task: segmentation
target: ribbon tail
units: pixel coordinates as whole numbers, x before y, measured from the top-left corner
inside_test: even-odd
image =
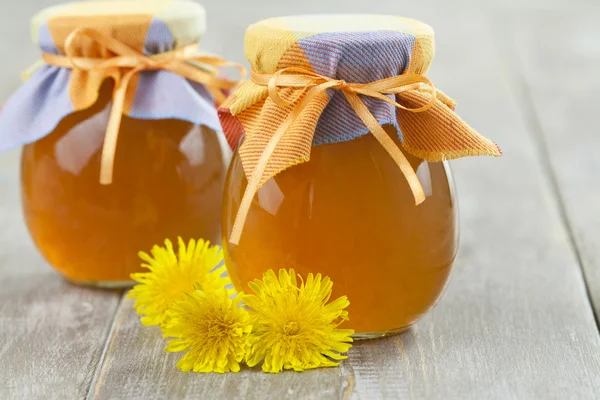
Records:
[[[395,144],[368,109],[366,106],[354,92],[342,91],[349,103],[359,117],[379,142],[394,160],[404,175],[414,196],[416,206],[420,204],[425,200],[425,195],[421,184],[415,172],[402,152]]]
[[[164,69],[182,76],[187,79],[203,84],[216,100],[217,104],[221,104],[226,98],[225,91],[231,90],[237,86],[237,81],[232,81],[218,77],[213,73],[200,68],[190,63],[184,62],[178,62],[164,67]]]
[[[114,91],[113,96],[113,102],[108,122],[102,150],[100,170],[100,184],[104,185],[108,185],[112,183],[115,156],[118,137],[124,106],[127,88],[130,80],[133,75],[139,71],[135,69],[125,75]]]
[[[261,155],[254,169],[250,178],[238,210],[229,241],[231,243],[237,245],[241,237],[242,232],[252,201],[260,186],[268,163],[280,140],[292,125],[296,119],[316,95],[324,91],[328,88],[334,85],[334,83],[329,82],[312,88],[305,96],[302,100],[293,110],[273,135]]]
[[[229,241],[233,244],[238,245],[244,225],[253,199],[259,188],[264,172],[271,157],[277,145],[284,134],[294,121],[295,117],[292,113],[284,122],[275,133],[270,140],[267,146],[264,150],[249,180],[238,210]]]

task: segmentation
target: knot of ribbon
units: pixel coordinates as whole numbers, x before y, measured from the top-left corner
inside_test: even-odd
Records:
[[[315,97],[329,89],[340,90],[356,114],[393,159],[404,175],[412,192],[417,205],[425,201],[425,195],[418,177],[403,153],[385,131],[359,96],[365,96],[378,99],[406,112],[418,113],[427,111],[435,105],[437,92],[430,80],[420,74],[403,74],[367,83],[354,83],[327,77],[301,67],[289,67],[270,74],[261,74],[251,70],[251,80],[256,84],[267,87],[270,99],[279,107],[288,107],[298,103],[273,135],[261,155],[249,179],[248,184],[237,213],[230,239],[231,243],[238,244],[252,201],[262,181],[264,172],[271,157],[281,139],[296,119]],[[392,99],[388,95],[400,95],[404,92],[421,89],[422,84],[428,85],[430,94],[428,102],[418,108],[409,108]],[[283,99],[279,93],[279,88],[304,88],[297,97],[290,100]]]
[[[243,78],[246,70],[241,65],[227,61],[215,56],[198,54],[199,44],[192,44],[167,52],[149,56],[142,53],[115,38],[91,28],[80,28],[73,31],[67,38],[64,44],[64,54],[42,53],[43,62],[49,65],[76,70],[91,72],[97,72],[101,71],[110,72],[115,80],[112,98],[112,106],[107,126],[102,152],[100,174],[100,184],[112,184],[113,166],[119,130],[127,93],[128,86],[133,76],[143,71],[166,70],[177,74],[187,79],[203,84],[214,97],[217,103],[221,103],[226,97],[225,91],[233,89],[239,82],[217,77],[217,71],[219,67],[233,66],[239,70]],[[104,57],[85,57],[77,56],[77,42],[84,37],[101,46]]]

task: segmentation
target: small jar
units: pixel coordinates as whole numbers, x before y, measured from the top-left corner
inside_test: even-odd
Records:
[[[261,277],[267,269],[292,268],[302,276],[318,272],[333,279],[333,298],[348,295],[350,319],[341,325],[354,329],[358,338],[374,337],[405,330],[433,307],[446,285],[458,248],[458,212],[453,179],[446,159],[478,154],[501,155],[496,145],[469,128],[453,111],[454,101],[432,87],[424,75],[433,55],[433,32],[429,26],[414,20],[384,16],[309,16],[269,19],[250,26],[246,32],[246,53],[253,70],[251,81],[242,85],[218,111],[230,142],[236,149],[226,183],[223,216],[223,242],[228,270],[237,289],[244,290],[248,282]],[[377,90],[396,104],[377,98]]]
[[[41,66],[7,103],[0,117],[0,147],[7,148],[23,144],[21,172],[23,210],[32,238],[49,263],[72,282],[100,286],[127,286],[130,282],[130,274],[141,270],[138,251],[148,251],[155,244],[182,236],[185,240],[201,237],[219,244],[223,185],[231,153],[220,127],[214,103],[228,85],[219,80],[208,65],[191,65],[203,59],[191,54],[204,31],[205,23],[204,10],[196,3],[185,1],[123,1],[70,3],[43,10],[33,20],[34,37],[42,50],[47,65]],[[185,66],[171,61],[166,58],[180,57]],[[111,152],[109,133],[116,140]],[[107,64],[119,61],[120,69]],[[204,83],[213,84],[211,92]]]

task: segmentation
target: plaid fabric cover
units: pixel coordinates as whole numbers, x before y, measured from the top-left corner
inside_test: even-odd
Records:
[[[32,19],[33,38],[43,52],[62,54],[64,41],[75,28],[90,27],[115,37],[127,45],[148,55],[156,54],[198,42],[205,30],[205,10],[195,2],[182,0],[148,0],[144,1],[94,1],[64,4],[44,9]],[[88,108],[97,100],[99,89],[104,80],[112,76],[116,72],[108,70],[87,72],[43,65],[9,98],[0,116],[0,150],[36,141],[50,133],[64,117],[74,112]],[[124,112],[128,116],[141,119],[161,119],[174,118],[208,126],[214,130],[221,131],[212,96],[203,86],[171,72],[170,71],[143,71],[133,78],[127,93]],[[103,49],[89,40],[77,44],[81,56],[96,57],[103,55]]]
[[[432,60],[434,53],[434,36],[431,27],[416,20],[390,16],[362,15],[323,15],[275,18],[258,22],[247,29],[245,39],[245,54],[252,68],[258,73],[271,74],[281,69],[294,66],[308,69],[325,76],[350,82],[365,83],[406,73],[425,74]],[[360,96],[380,124],[389,124],[395,127],[406,150],[426,160],[435,161],[474,155],[501,155],[500,150],[494,143],[481,136],[457,116],[453,110],[454,102],[440,93],[434,107],[427,112],[413,113],[400,110],[382,100]],[[267,165],[262,182],[289,167],[309,160],[312,146],[348,141],[369,133],[340,91],[330,90],[326,94],[316,97],[284,135]],[[280,97],[288,100],[299,99],[293,106],[279,107],[268,97],[267,88],[250,81],[241,85],[219,109],[219,116],[230,145],[234,148],[238,146],[245,173],[249,178],[268,141],[308,89],[280,88]],[[395,99],[404,105],[415,108],[426,103],[432,94],[424,90],[416,89],[404,93]]]

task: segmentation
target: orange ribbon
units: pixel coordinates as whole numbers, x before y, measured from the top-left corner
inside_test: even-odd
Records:
[[[97,30],[89,28],[79,28],[72,32],[67,38],[64,45],[64,55],[46,53],[42,54],[43,59],[47,64],[60,67],[85,71],[98,71],[111,69],[120,71],[114,87],[112,99],[113,103],[108,122],[102,151],[100,177],[100,184],[112,184],[113,167],[117,141],[128,86],[132,77],[142,71],[167,70],[175,73],[185,78],[205,85],[219,104],[226,98],[223,90],[233,89],[238,82],[217,77],[216,68],[226,66],[232,66],[239,69],[243,77],[245,70],[241,65],[226,61],[218,57],[205,55],[198,55],[198,44],[193,44],[160,54],[147,56],[112,37],[108,36]],[[88,38],[99,44],[115,55],[108,58],[93,58],[76,56],[76,40],[83,37]]]
[[[234,223],[229,241],[234,244],[238,244],[253,199],[260,186],[266,168],[271,156],[280,140],[296,119],[315,97],[329,89],[341,90],[350,105],[357,115],[393,159],[403,173],[412,192],[417,205],[425,201],[425,196],[422,186],[410,164],[402,152],[388,135],[360,98],[361,95],[379,99],[388,103],[401,110],[416,113],[428,111],[435,104],[437,92],[428,78],[418,74],[404,74],[368,83],[349,83],[343,80],[337,80],[300,67],[291,67],[280,70],[273,74],[261,74],[251,71],[251,80],[259,85],[268,87],[269,97],[280,107],[290,106],[298,100],[304,91],[297,98],[287,102],[278,95],[279,88],[304,88],[309,89],[301,100],[273,135],[260,157],[249,180]],[[421,107],[415,108],[406,107],[386,96],[392,94],[399,94],[406,91],[419,89],[423,83],[429,86],[431,94],[429,101]]]

